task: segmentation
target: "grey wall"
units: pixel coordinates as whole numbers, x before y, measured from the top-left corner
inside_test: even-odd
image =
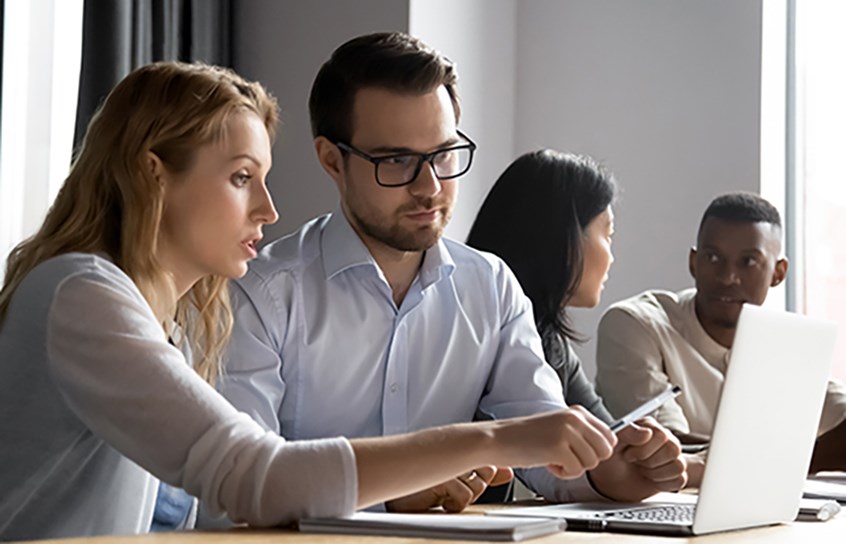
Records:
[[[408,2],[393,0],[240,0],[234,3],[234,66],[243,76],[263,82],[278,99],[282,110],[282,124],[280,134],[273,151],[274,166],[267,181],[280,215],[279,222],[265,230],[265,241],[270,240],[294,230],[308,219],[332,209],[338,200],[334,184],[318,165],[313,149],[307,107],[308,96],[312,82],[320,66],[337,46],[351,38],[364,33],[388,30],[408,31]]]
[[[335,47],[352,36],[375,30],[410,30],[458,63],[464,114],[462,125],[481,145],[472,173],[461,181],[461,195],[448,235],[463,240],[486,191],[506,165],[519,154],[542,146],[589,154],[602,161],[616,173],[624,192],[617,206],[616,260],[600,308],[576,312],[576,327],[591,336],[602,310],[610,303],[650,287],[682,288],[690,284],[685,261],[702,211],[714,195],[729,190],[760,188],[761,0],[357,0],[244,0],[238,2],[236,67],[247,76],[262,80],[278,95],[284,111],[283,136],[275,149],[271,188],[282,217],[267,237],[289,232],[310,217],[332,208],[337,200],[334,187],[317,165],[312,148],[306,108],[307,93],[317,69]],[[590,343],[579,349],[592,375],[594,346]]]
[[[609,303],[653,287],[677,289],[691,285],[686,264],[700,216],[713,196],[725,191],[741,189],[757,191],[759,184],[761,25],[761,0],[566,0],[518,1],[515,154],[543,146],[589,154],[605,163],[616,175],[624,192],[615,210],[618,224],[613,246],[616,259],[599,309],[574,311],[577,329],[592,336],[601,312]],[[592,374],[595,348],[591,342],[579,350]]]

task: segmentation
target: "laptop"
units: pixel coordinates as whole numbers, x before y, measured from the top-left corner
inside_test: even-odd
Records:
[[[796,518],[814,445],[832,360],[836,334],[835,323],[746,304],[742,310],[717,412],[702,483],[698,496],[670,503],[577,503],[498,510],[490,514],[566,518],[569,529],[602,530],[632,533],[694,535],[787,522]],[[673,494],[683,499],[686,494]]]

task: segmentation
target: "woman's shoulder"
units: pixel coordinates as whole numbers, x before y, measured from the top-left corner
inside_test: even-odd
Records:
[[[52,257],[39,264],[28,273],[16,290],[14,298],[23,298],[31,302],[40,299],[46,302],[52,300],[60,289],[77,279],[83,279],[114,288],[118,288],[130,291],[137,291],[134,282],[117,266],[107,258],[98,254],[92,253],[73,252]]]
[[[39,284],[46,282],[58,284],[69,278],[80,275],[85,275],[92,278],[98,278],[105,282],[123,283],[132,281],[120,268],[107,258],[99,254],[94,253],[72,252],[49,258],[38,265],[29,273],[22,283],[32,282]]]
[[[50,317],[55,312],[57,301],[64,295],[73,295],[74,305],[72,313],[75,319],[88,318],[93,307],[97,305],[96,299],[100,294],[121,292],[129,300],[137,300],[140,305],[143,299],[131,279],[109,260],[102,256],[90,253],[68,253],[45,260],[30,271],[16,288],[11,298],[3,324],[3,331],[12,335],[20,334],[27,336],[45,331]]]

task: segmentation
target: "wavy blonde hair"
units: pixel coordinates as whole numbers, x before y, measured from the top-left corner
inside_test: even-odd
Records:
[[[132,72],[114,88],[91,121],[81,147],[68,176],[38,232],[14,248],[8,258],[5,283],[0,293],[0,323],[4,320],[13,293],[30,271],[45,260],[69,252],[103,252],[134,281],[167,332],[174,317],[193,353],[195,370],[211,384],[220,373],[221,356],[233,325],[226,277],[208,276],[196,283],[189,292],[177,300],[171,276],[161,266],[156,256],[164,206],[164,188],[151,171],[148,153],[153,152],[173,175],[184,172],[192,166],[197,148],[223,138],[229,118],[247,110],[261,118],[273,142],[279,115],[277,102],[260,84],[246,81],[231,70],[207,65],[163,62],[144,66]]]

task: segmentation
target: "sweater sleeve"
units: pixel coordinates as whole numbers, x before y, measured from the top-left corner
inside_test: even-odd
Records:
[[[612,415],[619,417],[673,385],[665,369],[664,359],[658,342],[648,327],[639,319],[623,309],[612,306],[601,318],[597,331],[596,379],[598,391]],[[675,432],[690,433],[690,425],[680,405],[672,398],[653,413],[657,421]],[[682,383],[683,390],[688,385]]]
[[[233,521],[260,526],[278,525],[309,516],[338,516],[353,513],[357,498],[357,477],[353,450],[346,438],[291,442],[264,430],[248,416],[237,411],[187,365],[181,352],[167,343],[162,329],[137,288],[127,277],[97,272],[80,273],[65,280],[56,291],[47,324],[51,374],[68,405],[92,432],[128,458],[161,479],[200,498],[211,511],[226,512]]]

